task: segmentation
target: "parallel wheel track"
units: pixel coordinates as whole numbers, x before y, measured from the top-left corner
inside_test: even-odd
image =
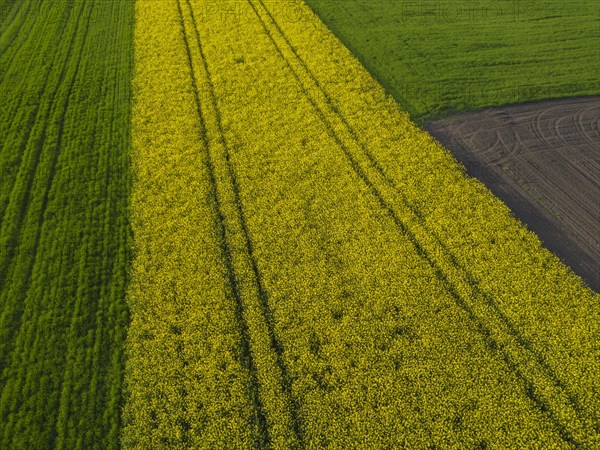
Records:
[[[537,386],[523,370],[523,364],[515,361],[524,358],[504,349],[486,322],[496,323],[513,344],[517,345],[520,353],[529,354],[537,366],[532,371],[544,377],[554,386],[552,396],[560,395],[563,406],[570,407],[577,417],[587,422],[594,422],[594,429],[599,427],[595,417],[589,417],[575,396],[549,365],[541,354],[533,348],[533,343],[522,334],[507,316],[503,313],[491,294],[481,289],[479,281],[463,266],[459,263],[456,257],[446,246],[435,232],[427,227],[419,211],[411,205],[405,194],[386,173],[360,140],[356,132],[336,106],[320,82],[299,54],[262,0],[248,0],[263,29],[301,87],[304,94],[348,160],[353,170],[366,185],[382,207],[390,216],[398,228],[409,238],[419,255],[431,266],[440,282],[446,287],[457,304],[477,326],[488,348],[505,362],[507,366],[520,380],[533,404],[551,420],[564,440],[577,448],[580,444],[567,427],[539,394]],[[318,101],[311,93],[316,91],[307,88],[300,74],[286,55],[285,51],[273,35],[278,34],[302,70],[313,83],[323,98],[326,109],[321,108]],[[420,229],[434,240],[433,246],[438,248],[450,264],[445,269],[440,265],[412,231],[412,227]],[[413,214],[409,219],[411,226],[401,219],[401,215],[394,206],[394,202],[386,199],[385,191],[390,190],[401,197],[401,205]],[[346,145],[336,129],[328,118],[328,114],[337,117],[356,144],[354,152]],[[491,318],[480,317],[481,312],[477,313],[477,305],[471,305],[467,298],[478,298],[492,311]],[[451,282],[452,274],[447,274],[448,269],[469,285],[468,291],[461,294],[460,289]]]
[[[284,400],[289,404],[292,424],[292,443],[301,441],[301,434],[296,404],[291,393],[291,385],[282,357],[283,349],[275,334],[273,317],[255,257],[240,199],[240,189],[230,159],[229,149],[222,130],[221,119],[210,71],[202,45],[198,26],[190,0],[177,0],[181,23],[192,80],[196,108],[200,123],[201,137],[206,153],[206,158],[219,237],[232,295],[235,300],[235,312],[241,330],[243,362],[251,374],[251,389],[261,441],[256,444],[261,448],[271,448],[272,440],[269,418],[265,411],[265,406],[260,394],[259,369],[253,355],[253,339],[247,311],[258,305],[248,304],[254,300],[258,301],[261,316],[258,320],[263,321],[267,329],[269,344],[276,354],[276,367],[270,368],[279,372]],[[202,107],[200,99],[200,90],[196,72],[199,67],[194,64],[188,31],[185,22],[182,1],[185,3],[190,15],[194,36],[201,61],[200,68],[205,77],[204,82],[209,94],[210,104]],[[219,135],[217,141],[222,150],[221,155],[214,155],[218,151],[207,136],[207,123],[210,119],[214,120]],[[235,270],[238,264],[249,265],[254,292],[243,292],[243,270]],[[233,234],[238,226],[241,232],[243,256],[241,261],[236,255],[236,246],[232,244]],[[233,197],[234,211],[228,209],[225,201],[228,195],[224,192],[230,192]],[[218,173],[216,158],[220,158],[226,169],[224,173]],[[206,114],[214,116],[209,119]]]

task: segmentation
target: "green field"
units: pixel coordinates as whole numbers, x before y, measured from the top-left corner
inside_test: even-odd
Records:
[[[600,47],[600,8],[595,0],[568,2],[557,0],[502,0],[498,1],[440,0],[426,0],[418,2],[410,0],[306,0],[306,2],[414,119],[436,118],[460,111],[498,105],[552,98],[600,93]]]
[[[85,448],[117,448],[124,359],[123,346],[128,318],[124,295],[129,264],[128,241],[130,78],[132,67],[133,1],[0,1],[0,97],[3,101],[0,119],[0,219],[0,301],[2,306],[0,320],[0,449]]]

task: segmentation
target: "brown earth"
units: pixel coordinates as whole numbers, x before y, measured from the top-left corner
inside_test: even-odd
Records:
[[[426,123],[422,126],[454,153],[455,157],[465,165],[468,173],[484,182],[493,193],[508,205],[516,216],[540,237],[546,247],[558,256],[593,289],[598,292],[600,287],[600,96],[545,101],[480,110]]]

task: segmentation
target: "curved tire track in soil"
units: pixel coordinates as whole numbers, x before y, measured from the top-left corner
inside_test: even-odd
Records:
[[[598,168],[600,164],[600,134],[596,130],[600,115],[600,96],[553,100],[481,110],[425,123],[424,128],[443,144],[452,150],[456,158],[465,165],[469,174],[478,177],[497,196],[511,208],[515,216],[536,232],[547,248],[556,254],[595,291],[600,292],[600,247],[598,239],[600,235],[600,184]],[[501,130],[516,137],[511,142],[502,140],[499,146],[496,137]],[[499,118],[507,116],[513,119],[508,123]],[[516,145],[520,146],[518,153],[509,150]]]

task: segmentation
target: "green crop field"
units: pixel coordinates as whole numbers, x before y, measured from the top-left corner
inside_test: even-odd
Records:
[[[498,1],[442,0],[305,0],[308,4],[400,104],[417,120],[440,117],[454,112],[490,106],[552,98],[600,93],[600,8],[596,0],[580,0],[572,2],[557,0],[502,0]]]
[[[133,1],[71,1],[5,0],[0,3],[0,96],[2,103],[0,122],[1,149],[0,154],[0,294],[1,298],[0,359],[0,449],[81,448],[116,448],[118,441],[127,312],[124,296],[128,270],[128,235],[130,80],[132,65]]]

